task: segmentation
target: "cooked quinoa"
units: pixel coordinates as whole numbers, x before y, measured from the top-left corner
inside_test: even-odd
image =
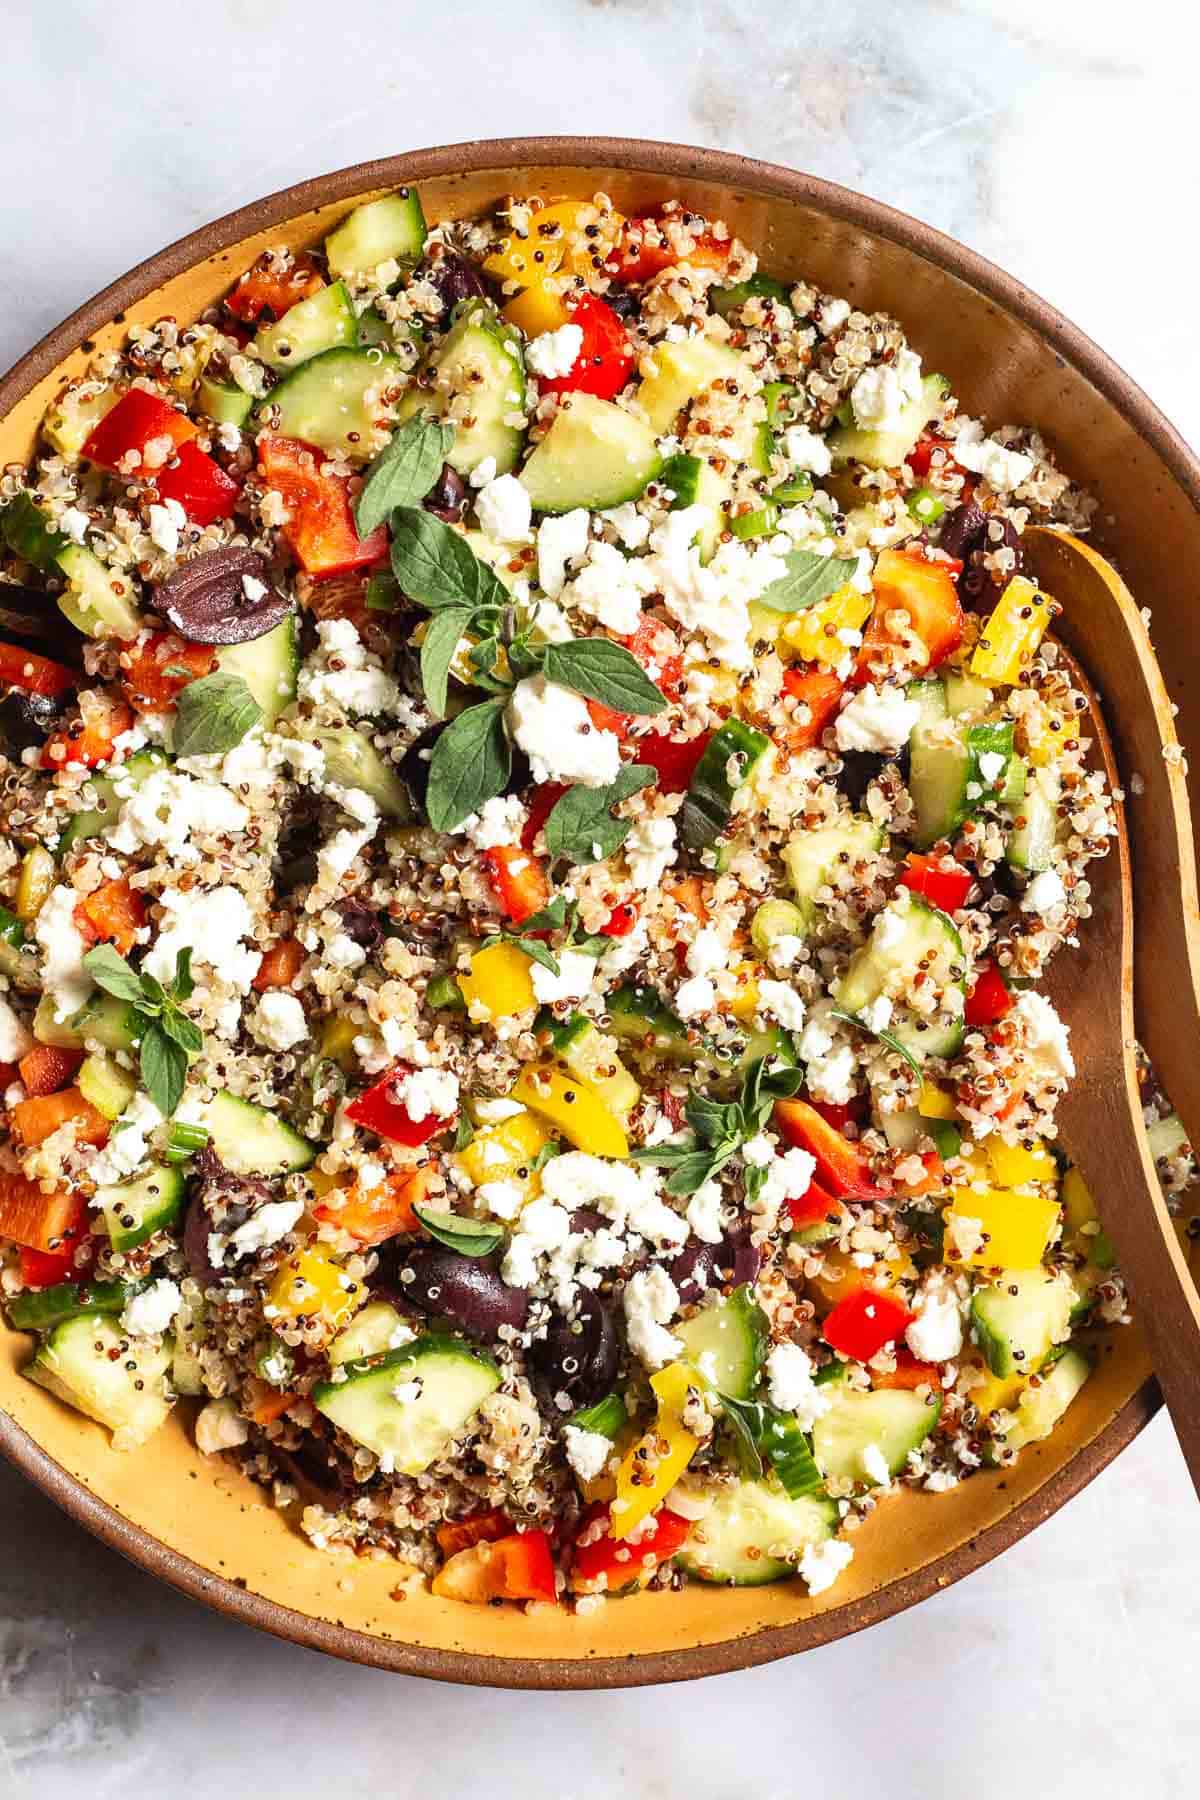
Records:
[[[1022,535],[1031,523],[1087,530],[1092,508],[1033,428],[971,420],[895,320],[759,267],[725,225],[673,205],[627,220],[609,202],[513,198],[491,217],[429,225],[407,189],[354,211],[312,254],[270,249],[201,320],[137,326],[49,408],[35,462],[0,478],[3,831],[0,835],[0,1048],[6,1128],[0,1183],[0,1277],[12,1327],[38,1334],[28,1373],[135,1451],[179,1404],[202,1452],[235,1457],[318,1546],[397,1556],[453,1599],[595,1604],[629,1587],[799,1579],[819,1594],[852,1559],[854,1528],[897,1485],[939,1493],[1050,1433],[1090,1373],[1088,1332],[1129,1316],[1111,1245],[1054,1117],[1073,1070],[1068,1027],[1037,988],[1048,959],[1088,928],[1090,863],[1110,848],[1113,805],[1089,758],[1085,705],[1049,632],[1056,602],[1023,573]],[[1186,1137],[1146,1070],[1147,1124],[1168,1192],[1180,1196],[1194,1174]]]

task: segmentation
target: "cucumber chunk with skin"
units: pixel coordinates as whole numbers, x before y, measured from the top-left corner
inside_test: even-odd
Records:
[[[1030,1270],[1002,1272],[993,1284],[975,1290],[970,1312],[973,1335],[993,1375],[1000,1377],[1034,1373],[1055,1346],[1068,1340],[1074,1296],[1069,1282],[1039,1268]]]
[[[287,375],[256,407],[254,416],[262,422],[269,418],[273,427],[287,437],[296,438],[353,461],[365,462],[375,454],[377,432],[392,421],[396,409],[387,395],[398,396],[406,374],[401,359],[377,349],[327,348]]]
[[[715,552],[727,519],[727,509],[733,492],[727,476],[719,475],[707,459],[693,454],[677,453],[663,464],[656,480],[673,494],[668,510],[675,511],[694,506],[704,507],[707,516],[696,535],[702,562],[707,562]]]
[[[298,617],[293,611],[263,636],[243,643],[220,646],[217,652],[217,666],[223,672],[237,674],[243,678],[263,712],[262,726],[266,729],[271,727],[280,713],[296,696],[299,664]]]
[[[831,1408],[815,1422],[812,1434],[813,1452],[824,1478],[874,1483],[875,1478],[864,1464],[864,1454],[873,1448],[879,1451],[892,1477],[903,1471],[910,1452],[919,1448],[934,1428],[940,1415],[941,1398],[935,1395],[927,1399],[903,1388],[862,1390],[845,1385],[832,1390]]]
[[[219,424],[229,424],[240,428],[244,426],[254,406],[254,397],[231,382],[222,382],[204,373],[199,379],[196,395],[196,407],[199,412]]]
[[[580,507],[591,510],[607,509],[637,498],[662,469],[654,434],[641,419],[609,402],[580,392],[565,397],[551,426],[522,469],[519,476],[537,512],[564,513]]]
[[[904,699],[920,706],[920,713],[913,730],[917,730],[924,726],[938,723],[947,717],[948,707],[947,688],[938,678],[912,681],[905,690]]]
[[[327,781],[339,787],[364,791],[374,801],[385,818],[405,823],[411,822],[414,816],[408,791],[394,766],[384,760],[365,734],[351,727],[340,727],[321,732],[316,740],[325,753],[325,776]]]
[[[1021,798],[1010,810],[1011,831],[1005,850],[1005,859],[1011,866],[1034,874],[1048,869],[1051,865],[1057,835],[1058,809],[1061,796],[1061,783],[1057,771],[1049,766],[1028,771],[1025,790]]]
[[[692,776],[679,817],[682,842],[690,849],[701,849],[713,843],[727,828],[732,817],[735,793],[750,776],[769,748],[769,740],[764,734],[736,719],[730,719],[716,731],[706,747]]]
[[[289,308],[278,321],[260,327],[255,337],[254,348],[263,362],[273,369],[290,372],[319,355],[336,348],[356,346],[358,339],[357,320],[349,294],[343,282],[335,282]]]
[[[926,850],[940,840],[953,838],[966,819],[990,798],[995,800],[1004,789],[1013,755],[1013,727],[1011,721],[988,724],[961,725],[949,720],[940,724],[918,724],[911,735],[909,788],[916,816],[914,842],[919,850]],[[1002,758],[998,774],[993,768],[992,758]]]
[[[718,381],[735,381],[740,385],[748,372],[747,362],[741,353],[705,337],[694,337],[676,343],[661,341],[654,346],[653,356],[656,372],[642,381],[636,397],[656,436],[671,432],[682,409]]]
[[[338,1366],[352,1362],[358,1362],[380,1356],[403,1346],[406,1334],[411,1335],[407,1324],[395,1307],[385,1301],[375,1301],[366,1305],[329,1345],[328,1355],[331,1365]]]
[[[142,620],[133,603],[133,588],[123,573],[107,569],[90,550],[82,545],[71,543],[57,553],[55,560],[68,582],[67,591],[57,597],[59,609],[69,621],[87,636],[99,639],[114,637],[127,640],[137,637]]]
[[[42,985],[41,975],[31,951],[32,946],[27,936],[24,923],[6,908],[0,906],[0,972],[21,991],[31,993],[39,991]]]
[[[700,1050],[689,1040],[687,1026],[663,1002],[655,989],[643,986],[625,986],[610,994],[607,1001],[612,1034],[656,1055],[686,1061],[695,1060]]]
[[[454,424],[455,438],[445,458],[459,474],[468,475],[487,458],[494,458],[497,474],[511,473],[520,459],[525,437],[526,380],[521,335],[501,320],[489,301],[476,299],[459,304],[450,329],[432,357],[427,370],[428,384],[407,393],[400,409],[401,418],[419,412]]]
[[[1080,1351],[1070,1348],[1038,1379],[1038,1386],[1024,1388],[1015,1410],[1015,1422],[1006,1433],[1005,1441],[1010,1450],[1018,1451],[1027,1445],[1045,1439],[1063,1416],[1091,1374],[1091,1364]]]
[[[212,1148],[225,1166],[235,1173],[265,1176],[295,1172],[310,1167],[319,1147],[303,1137],[276,1115],[257,1105],[222,1091],[208,1104],[202,1122],[209,1131]]]
[[[640,1087],[621,1062],[610,1039],[606,1038],[591,1021],[581,1014],[574,1014],[561,1022],[548,1010],[539,1014],[534,1023],[535,1036],[549,1031],[554,1053],[570,1073],[594,1088],[608,1107],[620,1118],[625,1119],[641,1097]]]
[[[335,277],[368,273],[387,261],[409,262],[418,260],[424,251],[427,228],[419,196],[415,188],[401,188],[394,193],[355,207],[326,238],[324,248],[330,274]]]
[[[938,374],[931,374],[922,381],[919,393],[900,410],[893,424],[885,428],[864,428],[853,424],[839,427],[831,433],[828,442],[835,466],[854,461],[871,468],[897,468],[915,447],[926,426],[936,417],[951,388],[946,378]]]
[[[316,1385],[311,1396],[317,1409],[349,1437],[378,1456],[385,1471],[418,1476],[444,1452],[502,1380],[499,1369],[489,1357],[456,1338],[431,1334],[375,1360],[342,1364],[340,1380]]]
[[[754,1586],[794,1577],[803,1551],[834,1536],[840,1519],[835,1501],[813,1495],[792,1501],[775,1481],[743,1481],[719,1491],[714,1505],[694,1526],[689,1539],[675,1559],[680,1567],[700,1580],[717,1585]]]
[[[83,1096],[106,1118],[116,1121],[131,1102],[137,1090],[135,1078],[106,1055],[88,1055],[76,1075],[76,1083]]]
[[[964,1036],[966,956],[959,933],[949,917],[915,894],[900,897],[877,916],[867,943],[855,952],[833,994],[837,1007],[857,1016],[889,987],[900,985],[888,1029],[916,1058],[952,1055]],[[942,996],[939,1012],[929,1015],[918,1013],[904,1002],[903,995],[912,991],[912,979],[920,969],[939,986]]]
[[[28,1291],[12,1298],[6,1304],[10,1326],[15,1330],[43,1332],[82,1314],[119,1314],[133,1297],[148,1285],[148,1280],[132,1281],[61,1283],[49,1288]]]
[[[766,1356],[769,1338],[769,1323],[747,1284],[736,1289],[728,1298],[720,1297],[704,1306],[694,1317],[674,1329],[684,1346],[683,1357],[710,1386],[736,1400],[750,1397]]]
[[[871,857],[883,847],[883,830],[867,818],[854,815],[842,822],[795,833],[784,848],[783,856],[792,888],[805,919],[811,924],[816,912],[816,894],[827,884],[839,863],[851,869],[857,864]]]
[[[111,1319],[95,1312],[74,1317],[55,1327],[24,1374],[81,1413],[112,1430],[114,1450],[138,1448],[165,1422],[171,1407],[165,1391],[165,1376],[171,1360],[171,1338],[145,1344],[128,1338]]]
[[[146,1173],[124,1183],[98,1187],[93,1203],[103,1214],[106,1229],[113,1249],[122,1252],[132,1249],[175,1222],[182,1210],[185,1196],[185,1183],[182,1171],[177,1168],[153,1166]]]

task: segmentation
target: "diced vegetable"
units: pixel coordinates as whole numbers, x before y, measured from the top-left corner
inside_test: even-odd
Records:
[[[1016,575],[1007,585],[983,629],[971,659],[971,673],[982,681],[1017,685],[1036,652],[1053,616],[1054,601],[1025,577]]]
[[[552,1066],[527,1064],[522,1070],[512,1091],[513,1097],[538,1113],[576,1148],[590,1155],[623,1158],[628,1156],[628,1140],[620,1121],[596,1091],[587,1083],[571,1078]]]

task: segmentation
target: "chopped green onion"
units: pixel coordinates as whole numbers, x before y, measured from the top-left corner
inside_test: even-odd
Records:
[[[167,1163],[176,1165],[184,1163],[208,1144],[210,1135],[206,1127],[173,1120],[169,1128],[165,1155]]]
[[[907,507],[911,515],[923,526],[929,526],[935,523],[945,511],[945,503],[928,487],[917,488],[908,498]]]
[[[811,474],[806,471],[796,471],[782,481],[771,491],[770,498],[772,502],[783,505],[804,504],[812,498],[814,486]]]
[[[743,540],[767,535],[777,530],[779,514],[778,507],[773,501],[767,501],[763,506],[730,518],[729,525],[730,529],[736,537]]]

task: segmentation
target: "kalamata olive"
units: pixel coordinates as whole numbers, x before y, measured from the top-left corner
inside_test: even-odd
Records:
[[[986,528],[986,516],[980,506],[973,499],[961,504],[948,513],[943,521],[940,539],[940,548],[951,558],[964,560],[969,553],[978,547],[983,538]]]
[[[597,1293],[581,1290],[572,1314],[555,1313],[544,1338],[537,1340],[530,1349],[530,1365],[552,1396],[565,1391],[576,1408],[592,1404],[613,1389],[620,1361],[620,1338],[611,1305]]]
[[[407,789],[415,809],[423,814],[428,786],[430,757],[437,741],[447,725],[443,722],[438,722],[421,733],[404,754],[397,766],[400,777]]]
[[[264,1180],[238,1175],[226,1168],[211,1147],[205,1147],[192,1161],[189,1172],[189,1197],[183,1236],[183,1252],[190,1268],[199,1279],[211,1284],[219,1280],[221,1273],[210,1257],[209,1237],[213,1232],[226,1236],[245,1222],[256,1208],[270,1199],[270,1189]]]
[[[460,522],[467,505],[468,491],[466,484],[456,470],[446,462],[437,481],[422,503],[425,508],[448,523]]]
[[[65,617],[53,600],[43,592],[16,583],[0,582],[0,638],[14,642],[76,669],[82,668],[82,646],[86,641]]]
[[[383,923],[378,912],[355,895],[340,903],[338,908],[342,921],[343,931],[355,943],[368,952],[377,947],[384,935]]]
[[[668,1271],[683,1304],[693,1304],[701,1300],[707,1292],[727,1286],[737,1287],[755,1281],[761,1262],[761,1252],[752,1244],[748,1230],[739,1229],[729,1232],[719,1244],[691,1244],[672,1262]]]
[[[400,1272],[401,1290],[407,1303],[437,1317],[445,1319],[474,1340],[494,1341],[505,1325],[519,1331],[525,1327],[529,1305],[529,1292],[510,1286],[502,1280],[498,1256],[479,1258],[465,1256],[432,1244],[412,1250]]]
[[[271,585],[268,566],[262,556],[245,547],[227,546],[204,553],[179,566],[155,588],[154,606],[183,638],[203,644],[237,644],[257,639],[273,629],[291,611],[291,603]]]
[[[28,693],[14,687],[0,699],[0,751],[14,755],[27,748],[43,744],[47,736],[61,724],[66,711],[61,698]]]
[[[876,778],[889,759],[877,752],[849,750],[840,752],[842,767],[836,778],[837,786],[855,808],[859,807],[872,780]]]
[[[477,269],[463,257],[436,244],[429,256],[417,269],[417,278],[429,282],[438,294],[443,310],[441,323],[445,323],[448,315],[457,304],[466,299],[484,296],[486,292],[484,283]]]
[[[626,288],[612,288],[605,297],[605,303],[619,318],[628,321],[636,317],[639,311],[639,302],[636,296]]]

